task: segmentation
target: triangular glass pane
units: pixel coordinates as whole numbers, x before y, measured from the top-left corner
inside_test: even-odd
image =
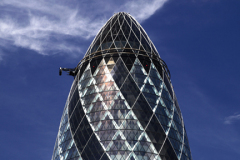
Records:
[[[101,130],[113,130],[117,129],[113,123],[115,121],[109,120],[104,120],[100,122],[102,123],[101,124],[98,130],[100,131]]]
[[[138,40],[140,40],[140,32],[136,25],[133,23],[132,24],[132,29],[136,36],[137,36]]]
[[[142,87],[141,91],[147,93],[154,94],[158,96],[159,96],[158,92],[154,86],[149,83],[150,79],[148,78],[150,77],[146,78],[145,82],[146,82],[144,86],[145,87]]]
[[[104,57],[99,56],[101,57],[97,57],[93,59],[92,59],[90,63],[91,72],[93,75],[95,71],[99,65],[103,58]]]
[[[107,65],[114,65],[115,63],[112,57],[111,57],[108,62]]]
[[[168,117],[160,115],[161,114],[156,114],[156,116],[160,122],[164,129],[166,134],[168,134],[169,129],[170,127],[171,121],[172,120],[168,118]]]
[[[162,79],[156,68],[152,62],[151,65],[149,76],[152,78],[158,79],[158,80],[162,81]],[[159,84],[158,83],[158,85],[159,85]]]
[[[108,148],[109,143],[111,143],[111,141],[101,141],[101,142],[106,150],[107,146]]]
[[[97,103],[93,103],[91,109],[92,107],[91,112],[95,112],[105,110],[104,106],[102,102],[95,102]]]
[[[150,138],[148,136],[144,131],[143,133],[139,139],[139,141],[146,142],[151,142]]]
[[[139,62],[137,62],[138,60],[137,58],[130,72],[134,79],[137,84],[138,84],[139,88],[141,88],[147,76],[147,74],[141,65],[137,65],[135,64]]]
[[[117,20],[116,22],[112,27],[112,31],[111,29],[112,35],[112,37],[114,40],[117,35],[120,29],[120,26]]]
[[[102,37],[101,44],[108,43],[106,42],[111,42],[112,41],[111,32],[110,30],[106,35],[104,38],[102,34]]]
[[[164,101],[162,102],[164,102],[166,107],[167,107],[169,112],[172,113],[173,111],[173,103],[170,101],[164,98],[159,99]]]
[[[115,16],[111,21],[111,27],[113,27],[115,23],[118,23],[118,18],[117,20],[118,16]]]
[[[121,13],[118,18],[120,26],[121,24],[122,26],[122,24],[124,20],[124,17]]]
[[[98,38],[95,44],[92,48],[90,52],[92,52],[90,53],[96,52],[100,45],[100,38]]]
[[[116,48],[116,47],[114,43],[113,42],[110,48]]]
[[[128,40],[129,42],[130,43],[136,43],[136,47],[137,46],[135,49],[139,49],[139,45],[137,45],[139,42],[139,41],[136,37],[133,32],[131,32]],[[135,46],[132,44],[132,48],[133,47]]]
[[[96,82],[96,84],[105,83],[111,81],[113,81],[111,76],[109,76],[109,73],[108,75],[104,75],[96,76],[94,77]]]
[[[169,139],[178,157],[180,157],[182,145],[179,141],[174,140],[176,139],[170,138]]]
[[[110,73],[107,67],[108,66],[101,66],[103,67],[98,67],[99,69],[100,70],[96,73],[95,71],[94,76],[96,76],[105,75]]]
[[[151,52],[151,49],[148,42],[146,40],[144,36],[142,36],[141,41],[141,43],[146,51],[149,52]]]
[[[120,93],[122,92],[118,92],[115,97],[114,99],[117,100],[124,100],[124,98],[122,94]]]
[[[127,130],[125,129],[130,130],[143,130],[142,126],[141,125],[138,121],[139,120],[125,120],[125,122],[122,122],[124,123],[120,126],[120,130],[121,129]]]
[[[133,112],[131,111],[130,111],[125,118],[126,119],[133,120],[137,120],[137,119]]]
[[[116,133],[118,130],[108,130],[104,131],[99,131],[94,133],[98,133],[97,134],[100,138],[101,141],[111,141],[113,137]]]
[[[125,18],[127,22],[127,23],[131,28],[132,23],[131,19],[126,15]]]
[[[131,49],[130,45],[127,43],[126,44],[125,48]]]
[[[103,43],[104,40],[109,33],[110,35],[110,25],[107,25],[100,36],[99,35],[100,43],[100,44]]]
[[[129,71],[130,71],[132,67],[135,60],[135,56],[130,56],[132,57],[121,57],[124,59],[125,58],[124,62]],[[123,55],[123,54],[122,53],[122,55]]]
[[[113,119],[118,119],[116,120],[121,119],[125,119],[125,117],[127,114],[129,110],[128,109],[126,110],[120,109],[122,110],[109,110],[109,111],[113,117]]]
[[[85,71],[81,77],[80,81],[82,81],[91,77],[91,73],[89,69],[85,70]],[[87,65],[90,66],[90,65],[91,64]]]
[[[115,83],[113,82],[107,82],[109,83],[105,83],[104,86],[104,87],[102,91],[114,91],[118,90],[118,89]]]
[[[102,50],[109,49],[112,43],[112,41],[108,42],[106,42],[102,43],[101,48]]]
[[[105,92],[100,92],[99,95],[100,93],[103,99],[103,101],[106,101],[113,100],[118,91],[109,91]]]
[[[153,113],[149,105],[145,99],[142,95],[141,93],[140,95],[135,103],[133,108],[132,108],[134,113],[140,122],[143,127],[145,128]]]
[[[144,37],[148,37],[142,27],[139,28],[141,33]]]
[[[110,72],[111,72],[114,66],[115,65],[107,65],[107,67],[109,71]]]
[[[152,107],[153,110],[157,104],[157,99],[158,101],[159,96],[152,94],[144,92],[143,93],[151,107]]]
[[[103,58],[99,65],[100,66],[106,65],[105,60]]]
[[[131,108],[132,104],[133,105],[140,92],[140,91],[136,84],[130,74],[126,79],[123,85],[122,84],[121,92]]]
[[[174,108],[174,113],[173,120],[180,125],[182,124],[181,119],[180,119],[178,114],[176,110],[176,108]]]
[[[111,72],[111,74],[115,82],[118,86],[120,88],[123,83],[125,79],[128,74],[128,71],[125,66],[121,58],[119,58],[116,64],[113,68]]]
[[[114,100],[111,105],[111,108],[108,109],[128,109],[127,104],[126,106],[125,100],[123,100],[119,99],[121,100],[117,99],[119,100]]]
[[[113,140],[125,140],[126,139],[123,134],[120,130],[118,130],[112,139]]]
[[[124,34],[127,39],[128,39],[130,31],[130,28],[126,21],[124,21],[122,25],[122,29]]]

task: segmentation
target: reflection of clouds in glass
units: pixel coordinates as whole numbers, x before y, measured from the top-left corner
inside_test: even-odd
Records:
[[[240,114],[236,114],[225,118],[224,124],[232,124],[234,121],[239,120],[240,120]]]

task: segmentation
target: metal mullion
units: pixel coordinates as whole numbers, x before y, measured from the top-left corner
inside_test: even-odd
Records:
[[[80,97],[79,99],[75,105],[73,110],[71,114],[72,115],[68,115],[70,116],[68,117],[70,121],[70,117],[71,118],[73,114],[76,109],[77,104],[82,102],[80,102]],[[69,124],[70,124],[70,123],[69,122]]]
[[[128,73],[125,79],[122,84],[119,88],[119,89],[121,93],[121,89],[127,78],[130,73],[127,68],[124,62],[121,57],[122,56],[119,56],[118,61],[119,59],[120,58],[123,63],[125,68],[128,72]],[[116,63],[117,63],[117,62],[116,61]],[[124,96],[124,98],[125,98],[125,97]]]
[[[151,49],[151,45],[149,45],[149,42],[148,42],[143,34],[141,34],[141,39],[145,39],[145,40],[148,44],[150,47]],[[146,51],[146,49],[143,45],[141,41],[140,42],[141,44],[144,49],[145,52],[148,53],[150,52]],[[150,56],[150,58],[151,58],[151,57]]]
[[[142,126],[143,130],[143,131],[147,136],[148,134],[146,132],[146,130],[152,118],[155,114],[154,111],[153,113],[148,122],[148,123],[145,128]],[[133,104],[133,106],[134,106],[141,93],[142,93],[140,89],[139,90],[140,92],[138,96]],[[129,71],[129,74],[133,79],[138,88],[140,87],[136,84],[136,83],[134,79],[130,73]],[[150,108],[150,104],[149,103],[143,94],[142,94],[149,106]],[[134,112],[135,111],[132,111],[132,106],[131,109],[132,113],[133,112],[135,116],[136,116]],[[159,123],[163,130],[164,130],[160,122]],[[141,125],[140,121],[137,119],[140,124]],[[154,144],[152,142],[151,140],[151,144]],[[141,63],[140,63],[142,67],[143,67]],[[154,147],[156,150],[155,146]],[[148,74],[149,76],[149,73]]]
[[[129,24],[128,23],[125,17],[124,16],[124,20],[130,29],[131,32],[131,25]],[[129,34],[128,38],[125,37],[127,42],[128,40],[130,35],[130,31]],[[122,25],[121,28],[122,30]],[[124,32],[123,31],[123,33],[124,33]],[[124,36],[125,36],[125,35],[124,34]]]
[[[83,152],[88,144],[89,141],[94,133],[95,132],[93,132],[86,143],[81,153],[83,153]]]
[[[82,158],[80,153],[77,147],[76,143],[74,139],[73,133],[72,133],[70,120],[69,111],[68,114],[68,118],[69,128],[72,140],[73,140],[75,148],[77,151],[80,158]],[[78,89],[78,83],[80,82],[77,82],[76,89],[74,90]],[[80,97],[79,95],[79,99],[77,103],[76,104],[78,103],[80,103]],[[69,106],[69,101],[68,101],[67,110]],[[75,106],[73,111],[75,110],[76,106],[76,105]],[[69,98],[68,96],[68,100],[69,100]],[[73,112],[71,113],[73,114]],[[78,74],[79,76],[79,73]]]
[[[89,51],[91,47],[92,49],[92,42],[91,44],[87,50],[87,51],[83,57],[87,56],[88,51]],[[103,30],[103,27],[98,31],[97,35],[102,35],[100,34]],[[112,18],[111,18],[103,25],[106,26],[107,26],[111,19],[112,21]],[[97,36],[96,36],[93,41],[94,42]]]
[[[176,153],[174,148],[170,140],[168,139],[170,143],[171,147],[172,145],[173,150],[175,153],[177,158],[178,158],[177,153]],[[159,152],[159,155],[164,145],[164,142]],[[168,137],[169,131],[167,135],[166,133],[166,137],[165,142]],[[173,116],[174,116],[174,110],[173,112]],[[170,127],[169,132],[171,128],[171,124]],[[171,121],[173,121],[173,117],[172,119]]]
[[[138,39],[138,38],[133,30],[132,27],[130,27],[130,30],[131,31],[128,38],[127,41],[129,41],[130,35],[131,33],[133,33],[135,37],[139,41],[139,44],[141,44],[141,34],[140,34],[140,39]],[[140,50],[140,45],[138,49]],[[145,53],[146,51],[144,50]],[[140,33],[142,33],[140,32]],[[129,43],[129,42],[128,42]]]

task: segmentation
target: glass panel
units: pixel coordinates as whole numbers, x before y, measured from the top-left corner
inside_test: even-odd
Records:
[[[140,92],[136,84],[130,75],[126,78],[126,79],[121,89],[120,88],[121,92],[125,98],[129,105],[131,107],[135,101]]]
[[[108,130],[104,131],[100,131],[94,132],[97,134],[101,141],[108,141],[112,140],[113,136],[115,135],[118,130]]]
[[[95,159],[98,160],[99,160],[104,152],[104,151],[98,140],[95,135],[94,133],[91,137],[91,138],[87,144],[86,148],[87,146],[91,151],[94,156]]]
[[[152,59],[154,60],[152,60],[155,66],[158,71],[158,73],[159,73],[161,77],[163,77],[163,73],[162,66],[159,61]]]
[[[102,57],[100,56],[101,57],[93,58],[90,63],[91,72],[93,75],[95,71],[102,60]]]
[[[174,140],[176,139],[170,138],[169,139],[178,157],[180,157],[181,151],[182,143],[179,143],[181,142]]]
[[[124,21],[122,25],[122,29],[124,34],[127,39],[128,37],[130,32],[130,28],[126,21]]]
[[[170,83],[167,77],[165,72],[164,81],[164,82],[172,98],[173,98],[173,94],[171,86],[171,81]]]
[[[174,110],[174,114],[173,119],[175,123],[177,128],[178,128],[178,130],[181,134],[182,136],[183,132],[183,129],[181,121],[177,112],[175,108]]]
[[[68,110],[69,114],[70,115],[71,115],[73,110],[74,110],[75,106],[79,99],[79,95],[77,87],[76,87],[72,97],[69,103],[69,108],[68,106],[69,112]],[[71,89],[74,90],[74,88]]]
[[[142,36],[141,41],[141,43],[146,51],[149,52],[151,52],[151,49],[149,45],[144,36]]]
[[[92,134],[93,133],[88,121],[87,121],[86,117],[84,117],[74,136],[74,140],[76,144],[79,151],[82,152],[82,151],[86,144]]]
[[[143,93],[151,107],[152,107],[153,110],[157,104],[157,99],[158,101],[159,96],[152,94],[148,94],[150,93],[143,92]]]
[[[125,119],[126,115],[127,115],[129,110],[109,110],[109,111],[112,115],[114,120],[115,119]]]
[[[72,133],[76,133],[75,132],[79,124],[84,116],[85,115],[80,102],[78,103],[77,103],[76,107],[71,117],[70,116],[70,121]]]
[[[126,102],[125,104],[125,100],[114,100],[112,104],[111,103],[111,108],[108,109],[127,109],[128,108]]]
[[[132,107],[134,113],[140,122],[143,127],[145,128],[153,113],[145,98],[144,98],[142,94],[141,93],[134,105],[133,108]]]
[[[134,32],[138,39],[139,41],[140,39],[140,31],[139,30],[133,22],[132,28],[133,32]]]
[[[149,77],[151,77],[151,79],[154,84],[156,88],[160,93],[161,90],[162,80],[158,72],[155,68],[152,62],[151,67]]]
[[[132,23],[131,19],[127,16],[125,16],[125,18],[127,22],[129,25],[130,27],[132,24]]]
[[[132,67],[136,57],[134,56],[136,55],[130,54],[122,54],[121,56],[125,64],[129,71],[130,71]]]
[[[121,59],[122,58],[119,58],[116,64],[113,69],[112,68],[111,74],[115,82],[119,88],[120,88],[123,83],[123,82],[128,74],[128,71],[125,66]]]
[[[161,159],[165,159],[178,160],[178,159],[175,152],[174,151],[168,139],[166,139],[165,143],[160,153],[160,155]]]
[[[151,140],[153,143],[153,144],[157,150],[158,152],[162,143],[163,145],[164,138],[165,140],[166,135],[160,124],[157,119],[155,115],[153,115],[153,116],[147,128],[146,127],[146,131],[148,135],[148,136]]]
[[[104,154],[100,160],[109,160],[109,159],[106,153],[104,153]]]

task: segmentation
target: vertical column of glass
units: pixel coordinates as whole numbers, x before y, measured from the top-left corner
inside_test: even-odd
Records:
[[[58,134],[54,149],[52,160],[81,160],[81,158],[78,152],[73,139],[70,129],[68,114],[69,112],[69,105],[73,105],[77,98],[79,99],[79,96],[75,94],[74,94],[77,89],[77,84],[76,86],[77,81],[75,80],[71,88],[64,110],[61,120]]]
[[[126,127],[124,133],[129,133],[124,136],[130,135],[136,135],[135,138],[130,138],[130,136],[128,141],[132,148],[132,151],[129,157],[129,158],[136,159],[160,159],[156,150],[152,143],[151,139],[149,137],[144,130],[144,129],[149,121],[152,114],[151,112],[148,118],[146,115],[140,116],[143,115],[137,111],[142,110],[143,110],[144,114],[149,113],[150,108],[148,108],[144,105],[148,105],[146,101],[143,97],[140,91],[140,89],[137,85],[135,81],[137,79],[139,83],[140,82],[144,81],[144,75],[139,74],[139,69],[140,68],[132,66],[132,71],[131,66],[128,66],[128,60],[130,59],[121,56],[121,58],[119,58],[116,64],[114,69],[111,72],[112,75],[126,101],[131,108],[130,112],[132,117],[134,117],[134,122],[129,120],[126,120],[126,124],[133,127],[129,131]],[[121,82],[119,82],[119,78],[117,77],[127,77]],[[135,130],[139,130],[140,128],[139,134],[134,133],[134,129]],[[128,68],[131,71],[131,75],[128,70]],[[122,58],[126,59],[122,61]],[[134,106],[133,108],[131,107]],[[134,128],[136,125],[135,129]]]

